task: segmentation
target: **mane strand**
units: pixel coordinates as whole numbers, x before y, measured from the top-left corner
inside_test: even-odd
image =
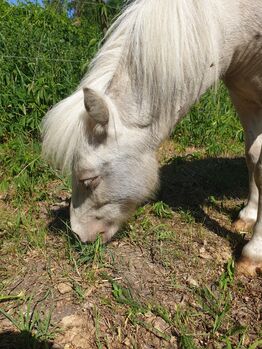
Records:
[[[89,71],[82,80],[75,93],[59,103],[47,113],[42,123],[43,147],[43,154],[54,166],[66,171],[70,170],[75,149],[85,141],[84,132],[84,108],[82,88],[88,86],[105,95],[118,70],[126,69],[128,73],[134,95],[138,96],[138,102],[141,110],[148,109],[153,121],[161,119],[161,124],[165,124],[170,129],[172,125],[172,115],[178,111],[189,99],[193,102],[198,98],[201,85],[205,74],[209,74],[209,78],[212,83],[218,79],[219,65],[219,57],[223,35],[223,27],[221,23],[221,3],[216,0],[135,0],[127,5],[123,12],[109,30],[104,44],[91,63]],[[134,120],[125,120],[130,124],[138,122],[140,115]]]

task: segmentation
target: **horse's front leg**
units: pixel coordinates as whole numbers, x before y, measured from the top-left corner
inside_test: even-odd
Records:
[[[254,172],[254,177],[258,190],[258,207],[257,218],[256,222],[254,226],[253,235],[251,239],[244,247],[242,252],[241,257],[238,263],[237,268],[239,272],[248,275],[255,275],[258,273],[262,273],[262,149],[261,147],[259,159],[255,167]]]
[[[234,229],[239,232],[247,232],[252,229],[257,219],[259,193],[255,177],[255,171],[260,155],[262,144],[262,114],[260,109],[254,104],[244,100],[235,95],[231,92],[232,99],[240,116],[241,122],[243,126],[245,134],[245,147],[246,159],[249,175],[249,193],[247,203],[244,208],[240,211],[239,216],[233,224]]]
[[[251,231],[257,219],[258,203],[258,199],[259,195],[257,186],[255,181],[254,172],[255,167],[254,160],[252,154],[252,148],[250,148],[246,156],[246,160],[248,168],[249,176],[249,193],[247,203],[243,209],[239,212],[238,217],[232,224],[233,228],[238,232],[247,232]]]
[[[243,97],[236,94],[231,90],[231,96],[240,117],[241,122],[244,128],[245,136],[246,160],[249,172],[249,193],[247,205],[240,211],[238,219],[234,223],[233,225],[237,231],[247,231],[253,229],[253,235],[251,239],[244,248],[240,259],[237,266],[239,272],[250,275],[255,275],[257,272],[262,270],[262,110],[259,104],[243,99]]]
[[[242,123],[244,127],[245,133],[246,162],[247,164],[249,175],[249,193],[247,203],[243,209],[239,213],[238,217],[233,224],[234,229],[239,232],[246,232],[251,231],[257,219],[259,193],[255,178],[255,170],[261,149],[262,143],[262,137],[257,126],[260,126],[262,129],[262,125],[256,125],[256,118],[252,117],[247,120],[241,117]]]

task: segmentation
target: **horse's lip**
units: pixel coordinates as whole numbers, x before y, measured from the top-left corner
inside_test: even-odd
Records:
[[[74,237],[75,238],[79,241],[83,243],[85,243],[89,241],[86,239],[81,239],[77,233],[73,230],[71,229],[73,228],[70,229],[72,234]]]

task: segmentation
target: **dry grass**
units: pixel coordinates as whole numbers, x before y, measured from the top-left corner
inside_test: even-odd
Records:
[[[160,154],[162,160],[162,187],[156,203],[148,203],[137,211],[135,215],[111,243],[103,247],[99,240],[90,245],[84,245],[73,238],[68,227],[68,193],[61,182],[53,181],[41,188],[42,192],[49,191],[49,200],[29,200],[18,209],[12,206],[12,191],[1,199],[1,285],[1,295],[23,296],[6,300],[1,303],[2,314],[0,318],[0,348],[23,348],[49,348],[55,343],[54,348],[148,348],[261,348],[261,301],[262,281],[260,277],[253,280],[234,278],[234,265],[231,258],[237,257],[246,237],[232,232],[231,222],[247,193],[246,172],[244,160],[240,158],[206,158],[204,151],[194,150],[171,157],[173,141],[165,142]]]

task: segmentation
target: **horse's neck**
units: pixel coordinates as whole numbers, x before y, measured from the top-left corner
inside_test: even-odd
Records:
[[[174,91],[170,93],[172,86],[169,79],[169,88],[165,83],[165,79],[161,85],[161,79],[159,73],[156,80],[158,84],[155,91],[162,91],[159,93],[154,93],[154,78],[151,77],[151,84],[145,93],[139,84],[135,85],[129,65],[132,64],[132,57],[116,71],[108,88],[107,93],[113,101],[116,106],[120,118],[122,122],[131,127],[144,128],[151,126],[152,133],[161,141],[166,138],[180,119],[186,114],[189,109],[211,86],[215,84],[219,77],[223,78],[229,67],[236,48],[241,43],[241,39],[240,26],[241,28],[240,14],[238,8],[240,0],[235,0],[231,2],[224,0],[220,0],[225,13],[221,21],[221,32],[215,43],[219,46],[219,60],[213,63],[213,57],[207,58],[207,61],[199,60],[200,65],[196,67],[197,72],[193,77],[187,72],[192,70],[193,64],[189,67],[190,63],[188,59],[182,60],[182,65],[175,65],[185,71],[186,78],[179,84],[177,79]],[[165,105],[168,100],[171,108],[165,114]],[[138,81],[143,75],[143,71],[139,76]],[[157,99],[156,108],[153,102]],[[202,38],[199,43],[204,45]],[[169,60],[170,69],[173,67]],[[163,97],[163,103],[161,107],[162,95]],[[183,76],[180,71],[178,76]],[[139,65],[136,65],[136,69],[139,69]],[[159,108],[162,111],[158,114]],[[193,55],[192,59],[197,59]],[[160,99],[155,98],[157,95]],[[153,68],[157,69],[157,65]],[[149,97],[153,95],[153,99]]]
[[[176,104],[176,96],[174,93],[174,106],[172,115],[164,119],[159,118],[155,115],[151,115],[151,109],[150,102],[143,100],[142,106],[140,103],[139,88],[135,89],[134,88],[127,73],[125,72],[118,73],[113,80],[107,92],[118,110],[118,114],[121,120],[126,126],[137,127],[143,129],[147,128],[150,129],[155,140],[156,147],[169,135],[180,120],[188,111],[195,102],[212,86],[216,83],[215,75],[211,68],[204,72],[199,76],[197,90],[194,85],[184,97],[183,95],[183,103]],[[220,65],[217,74],[220,75],[224,73],[230,64],[230,62],[233,52],[229,52],[226,56],[221,58]],[[188,83],[190,86],[190,81]]]

